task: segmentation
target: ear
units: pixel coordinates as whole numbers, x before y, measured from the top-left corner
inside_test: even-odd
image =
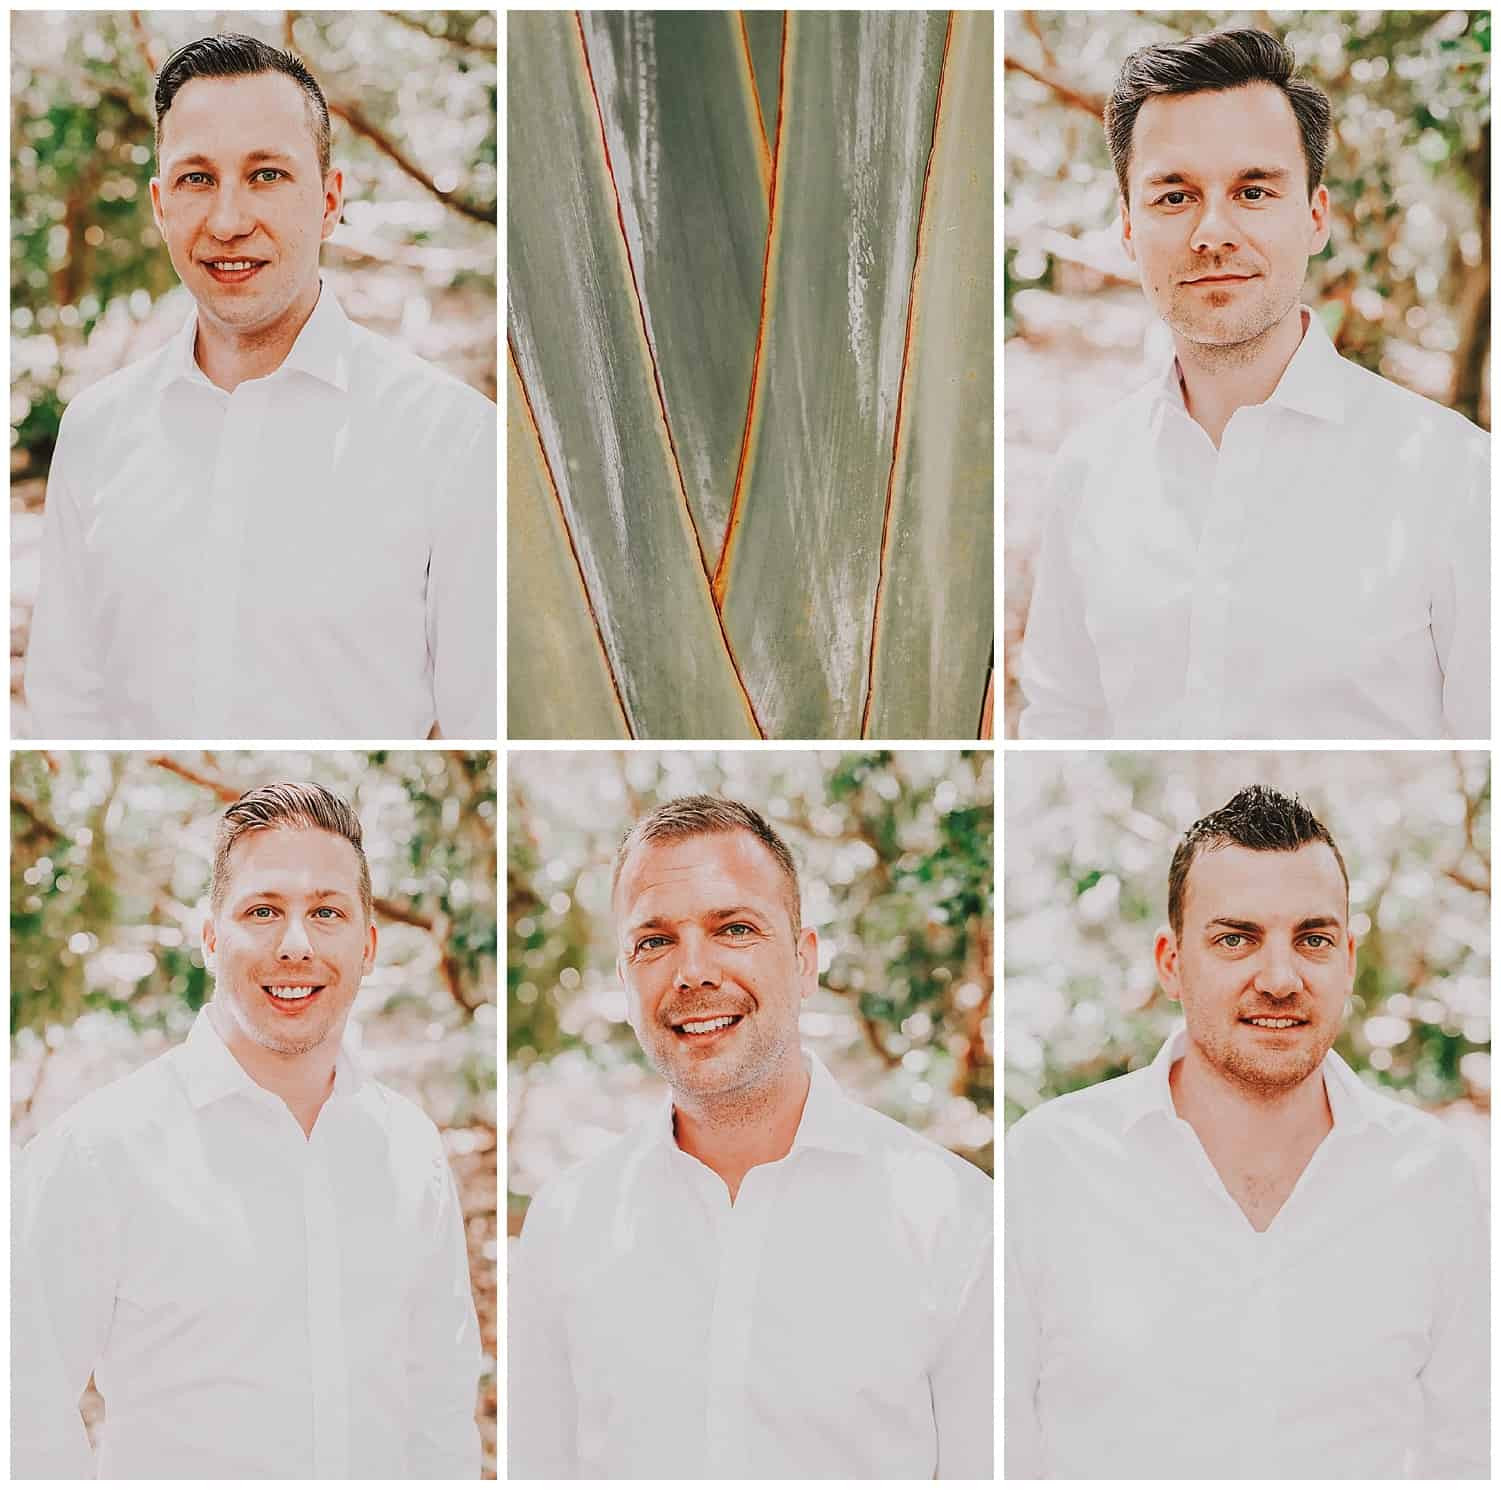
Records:
[[[326,241],[337,226],[342,212],[343,192],[342,170],[332,167],[325,176],[323,186],[325,197],[324,211],[320,233],[320,241]]]
[[[202,950],[206,967],[211,972],[215,971],[216,951],[216,937],[214,921],[212,916],[206,916],[202,925],[200,936]]]
[[[165,240],[166,235],[162,210],[161,189],[161,179],[154,175],[149,181],[149,189],[153,219],[158,230]]]
[[[804,927],[799,934],[796,951],[799,970],[800,997],[806,999],[816,990],[818,973],[818,941],[816,931],[810,927]]]
[[[1348,977],[1353,985],[1356,970],[1357,956],[1356,941],[1353,931],[1347,931],[1347,944],[1346,948]]]
[[[1169,927],[1158,929],[1154,946],[1154,960],[1159,981],[1166,995],[1174,1001],[1181,1001],[1181,985],[1178,941]]]
[[[1136,256],[1132,236],[1130,212],[1129,206],[1125,198],[1120,198],[1121,238],[1123,249],[1131,263],[1136,263]]]
[[[378,931],[376,926],[373,922],[368,927],[365,953],[363,963],[363,975],[368,975],[372,972],[375,961],[378,943]]]
[[[1331,229],[1330,224],[1330,201],[1328,189],[1321,183],[1315,190],[1310,202],[1311,234],[1309,253],[1310,257],[1320,252],[1329,242]]]

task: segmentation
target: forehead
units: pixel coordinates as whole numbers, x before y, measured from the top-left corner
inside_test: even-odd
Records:
[[[310,112],[311,100],[293,79],[282,73],[273,72],[248,76],[191,79],[178,90],[161,122],[161,148],[163,164],[186,155],[201,154],[215,160],[236,160],[254,150],[278,150],[290,156],[302,155],[316,162],[316,146]]]
[[[1312,915],[1328,915],[1344,920],[1347,893],[1337,860],[1328,845],[1316,841],[1292,851],[1253,850],[1234,844],[1200,850],[1191,862],[1185,885],[1184,924],[1202,924],[1221,916],[1257,921],[1266,925],[1298,921]]]
[[[1249,166],[1277,166],[1302,171],[1302,139],[1293,110],[1283,91],[1270,83],[1257,83],[1235,89],[1149,98],[1139,111],[1133,128],[1130,173],[1133,180],[1175,171],[1191,177],[1230,175]]]
[[[274,827],[247,832],[234,843],[228,855],[228,895],[274,888],[290,892],[299,889],[339,889],[358,899],[360,878],[358,857],[353,845],[342,836],[322,829],[295,827]]]
[[[637,843],[623,866],[615,897],[616,913],[624,923],[664,912],[689,915],[697,909],[737,904],[774,906],[786,902],[791,892],[786,876],[771,850],[751,833],[739,830],[696,835],[676,841]]]

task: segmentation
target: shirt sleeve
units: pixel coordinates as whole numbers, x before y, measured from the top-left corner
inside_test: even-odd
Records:
[[[1457,1243],[1446,1270],[1439,1278],[1435,1292],[1439,1302],[1429,1355],[1419,1374],[1424,1410],[1424,1433],[1418,1463],[1411,1479],[1489,1479],[1489,1249],[1486,1215],[1472,1161],[1466,1155],[1456,1154],[1458,1201],[1449,1220]]]
[[[427,600],[428,643],[432,661],[436,720],[440,736],[449,739],[493,739],[497,734],[498,650],[497,530],[498,484],[496,461],[496,424],[492,414],[478,419],[467,449],[456,454],[451,483],[437,501],[436,523],[428,577]]]
[[[407,1474],[414,1479],[479,1479],[482,1455],[474,1413],[480,1365],[480,1338],[470,1279],[462,1209],[452,1172],[441,1152],[435,1158],[438,1196],[431,1253],[418,1279],[409,1314],[408,1382],[411,1417],[407,1440]]]
[[[551,1263],[557,1254],[558,1242],[546,1199],[540,1197],[532,1203],[511,1258],[509,1300],[508,1400],[509,1479],[565,1479],[578,1477],[576,1454],[576,1401],[561,1304]]]
[[[1046,524],[1037,564],[1020,665],[1020,683],[1027,702],[1018,724],[1021,738],[1054,739],[1102,738],[1110,733],[1108,711],[1101,683],[1095,646],[1086,626],[1084,599],[1070,551],[1070,530],[1075,504],[1066,488],[1065,470],[1078,475],[1078,467],[1059,456],[1049,483]]]
[[[74,475],[73,442],[65,415],[48,476],[44,511],[40,582],[30,628],[25,675],[26,698],[32,714],[32,736],[39,738],[101,738],[113,732],[103,712],[103,689],[90,613],[90,594],[86,574],[85,524]]]
[[[1008,1140],[1005,1150],[1003,1182],[1006,1200],[1005,1249],[1005,1296],[1004,1476],[1007,1480],[1046,1478],[1037,1397],[1041,1368],[1041,1331],[1024,1256],[1023,1235],[1017,1216],[1022,1186],[1017,1144]]]
[[[122,1252],[119,1221],[104,1171],[81,1140],[43,1133],[17,1160],[14,1179],[12,1229],[12,1478],[95,1478],[96,1465],[79,1409],[79,1399],[106,1344],[113,1313]]]
[[[938,1445],[937,1479],[994,1479],[994,1390],[993,1235],[987,1233],[977,1266],[963,1296],[952,1332],[929,1375]]]
[[[1459,505],[1453,525],[1443,525],[1431,613],[1434,643],[1443,677],[1443,715],[1446,734],[1457,739],[1490,739],[1490,635],[1489,440],[1479,436],[1465,445],[1465,471],[1454,495]]]

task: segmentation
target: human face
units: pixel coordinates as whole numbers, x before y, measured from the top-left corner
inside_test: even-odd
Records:
[[[167,243],[173,266],[211,327],[236,337],[274,338],[279,331],[293,337],[317,301],[319,248],[337,224],[342,204],[342,173],[321,174],[305,94],[291,78],[275,72],[227,79],[192,79],[179,90],[162,121],[158,175],[150,183],[154,220]]]
[[[1327,845],[1316,841],[1289,852],[1252,850],[1234,844],[1201,851],[1192,861],[1185,884],[1182,934],[1159,933],[1156,952],[1158,973],[1167,995],[1182,1002],[1190,1044],[1197,1056],[1236,1085],[1262,1096],[1286,1092],[1316,1071],[1339,1032],[1355,972],[1355,942],[1348,928],[1347,891],[1336,859]]]
[[[1143,288],[1154,309],[1181,339],[1207,347],[1234,347],[1254,343],[1285,320],[1299,304],[1308,258],[1328,243],[1328,192],[1321,184],[1308,199],[1307,168],[1295,115],[1283,92],[1272,84],[1258,83],[1232,90],[1150,98],[1135,120],[1128,173],[1129,199],[1122,212],[1124,250],[1140,268]]]
[[[787,881],[770,850],[750,833],[736,830],[637,846],[626,861],[615,895],[620,952],[616,967],[627,989],[629,1020],[650,1063],[681,1096],[708,1098],[768,1091],[798,1063],[798,1021],[801,1002],[817,984],[816,934],[810,929],[794,932]],[[684,1027],[715,1023],[709,1031]]]
[[[328,1041],[336,1049],[362,978],[373,967],[377,934],[361,907],[358,857],[352,845],[341,836],[319,829],[279,827],[247,832],[230,849],[228,882],[220,909],[206,921],[202,932],[205,957],[215,976],[216,999],[223,998],[238,1030],[258,1047],[282,1056],[299,1056]],[[303,998],[286,998],[287,990],[313,989]]]

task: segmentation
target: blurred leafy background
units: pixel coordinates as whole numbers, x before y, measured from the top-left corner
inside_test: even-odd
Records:
[[[495,11],[42,11],[11,13],[11,296],[12,658],[13,734],[25,732],[19,680],[38,572],[45,480],[64,407],[82,388],[159,347],[182,323],[191,308],[152,220],[148,184],[154,170],[154,71],[176,47],[206,34],[235,30],[299,52],[321,84],[332,115],[334,163],[344,169],[345,214],[322,254],[326,281],[353,320],[400,341],[494,399],[497,388],[497,28]]]
[[[278,779],[315,780],[350,800],[363,822],[380,935],[376,967],[362,985],[348,1026],[373,1076],[421,1104],[442,1132],[463,1200],[471,1274],[486,1356],[479,1412],[487,1478],[495,1474],[497,1267],[496,767],[493,753],[348,751],[225,752],[84,752],[14,753],[11,760],[11,1142],[18,1147],[79,1098],[181,1042],[213,988],[199,948],[214,835],[222,808],[249,787]]]
[[[820,990],[803,1006],[802,1035],[846,1091],[992,1171],[993,1047],[991,1026],[993,835],[992,757],[989,752],[635,751],[623,752],[510,752],[508,791],[508,1225],[515,1236],[531,1196],[551,1175],[596,1151],[656,1108],[666,1088],[648,1066],[625,1019],[625,992],[615,973],[616,944],[608,904],[614,854],[629,825],[664,800],[698,791],[741,799],[765,814],[795,852],[802,884],[804,921],[820,934]]]
[[[1167,867],[1182,831],[1256,781],[1299,794],[1338,842],[1351,878],[1351,924],[1358,941],[1357,975],[1347,1022],[1335,1048],[1365,1080],[1452,1120],[1479,1143],[1487,1133],[1490,1095],[1490,766],[1485,753],[1339,751],[1321,752],[1016,752],[1008,754],[1005,800],[1005,1121],[1007,1126],[1042,1101],[1148,1065],[1182,1013],[1157,986],[1152,954],[1155,931],[1166,923]]]
[[[1041,499],[1052,456],[1069,430],[1145,381],[1149,360],[1170,354],[1169,335],[1148,307],[1119,242],[1118,191],[1101,124],[1102,105],[1121,61],[1137,46],[1235,26],[1254,26],[1281,36],[1332,101],[1333,128],[1325,180],[1332,199],[1332,243],[1310,263],[1305,294],[1344,355],[1490,428],[1490,11],[1008,11],[1005,41],[1005,126],[1004,309],[1006,348],[1006,716],[1012,737],[1020,705],[1014,665],[1030,599],[1033,561],[1044,516]]]

